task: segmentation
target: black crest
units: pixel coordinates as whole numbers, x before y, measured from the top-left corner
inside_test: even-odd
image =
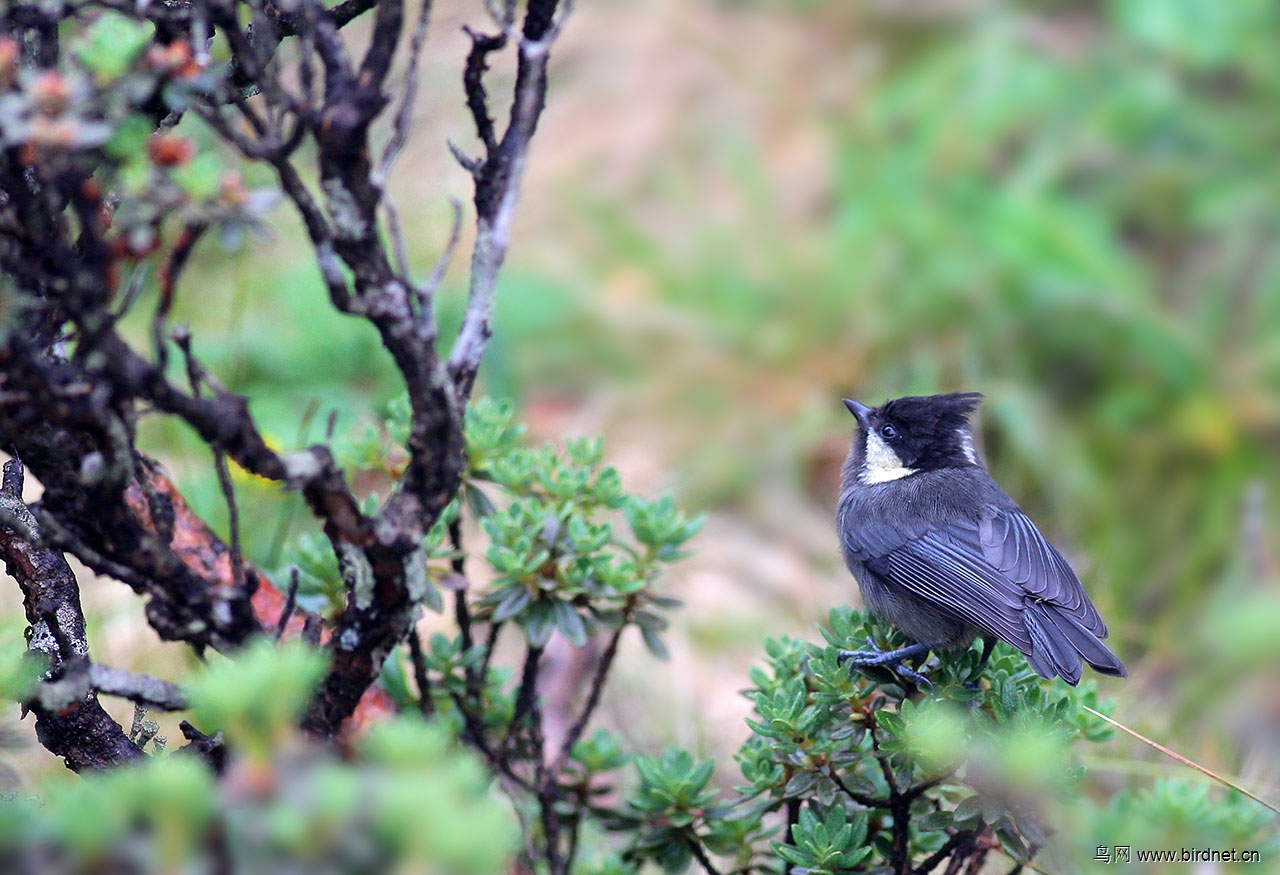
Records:
[[[982,400],[981,393],[970,392],[922,396],[911,396],[890,400],[872,412],[868,420],[910,468],[928,470],[976,463],[971,446],[966,441],[969,418]],[[891,439],[885,433],[885,426],[890,426]]]
[[[909,396],[891,400],[877,409],[884,421],[908,427],[922,438],[931,435],[935,437],[952,434],[959,428],[966,426],[970,415],[976,410],[982,399],[982,394],[977,392],[943,394],[928,396]]]

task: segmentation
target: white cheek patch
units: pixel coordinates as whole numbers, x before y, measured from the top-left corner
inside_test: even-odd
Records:
[[[915,473],[914,469],[905,466],[894,450],[878,435],[873,432],[866,432],[864,463],[859,478],[863,484],[869,485],[887,482],[905,477]]]
[[[958,433],[960,438],[962,451],[966,459],[972,464],[978,465],[979,463],[973,443],[972,435],[967,428],[959,428]]]

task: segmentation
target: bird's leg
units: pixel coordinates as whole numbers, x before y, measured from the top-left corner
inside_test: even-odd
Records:
[[[929,653],[930,646],[918,643],[894,650],[882,651],[870,636],[866,640],[869,649],[852,651],[843,650],[838,653],[841,662],[848,661],[856,668],[883,666],[889,668],[901,676],[913,682],[917,687],[932,690],[933,685],[923,674],[903,664],[903,660]]]

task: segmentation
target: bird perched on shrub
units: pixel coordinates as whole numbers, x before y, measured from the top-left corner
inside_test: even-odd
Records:
[[[857,667],[884,665],[925,687],[929,681],[902,662],[933,650],[956,650],[968,647],[978,635],[984,637],[984,664],[997,638],[1022,651],[1032,668],[1045,678],[1059,676],[1074,686],[1080,680],[1083,661],[1105,675],[1126,676],[1124,664],[1101,642],[1108,630],[1067,562],[988,473],[975,451],[969,418],[983,396],[975,392],[894,399],[874,409],[847,398],[844,402],[859,423],[843,471],[836,522],[846,563],[858,582],[868,610],[898,627],[914,644],[883,652],[868,638],[869,649],[841,653]]]

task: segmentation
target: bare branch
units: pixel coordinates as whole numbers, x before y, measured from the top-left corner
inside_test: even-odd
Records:
[[[230,557],[233,584],[238,588],[243,587],[245,578],[243,556],[241,550],[239,513],[234,488],[227,463],[226,453],[215,447],[213,453],[215,467],[219,483],[227,508],[230,545]],[[175,331],[175,339],[184,355],[188,377],[193,396],[200,397],[200,388],[205,376],[192,351],[190,333],[184,328],[181,332]]]
[[[620,626],[611,636],[597,666],[592,680],[587,699],[579,716],[571,726],[566,735],[559,752],[548,770],[547,780],[553,783],[566,766],[574,746],[580,738],[599,703],[605,680],[616,657],[622,632],[625,626]]]
[[[58,680],[45,682],[37,694],[45,709],[60,710],[69,701],[77,701],[96,693],[128,699],[141,706],[169,711],[185,710],[189,706],[184,693],[175,685],[153,677],[133,673],[122,669],[91,663],[86,659],[81,658],[66,662]]]
[[[430,307],[432,297],[438,289],[448,267],[451,262],[461,237],[461,231],[462,209],[459,200],[450,198],[450,203],[452,216],[450,236],[440,256],[428,277],[418,288],[419,298],[419,305],[424,311]]]
[[[417,93],[419,64],[423,45],[426,38],[433,0],[422,0],[416,25],[411,40],[400,100],[392,126],[392,135],[385,148],[377,169],[374,173],[373,180],[380,187],[384,187],[390,168],[402,150],[407,140]]]
[[[419,711],[425,717],[431,717],[434,713],[434,704],[432,697],[431,685],[425,662],[420,636],[415,628],[408,636],[408,643],[415,681],[418,687],[419,694],[418,699]]]
[[[488,71],[488,55],[506,48],[507,34],[484,35],[464,26],[464,31],[471,40],[472,46],[465,63],[463,81],[467,105],[476,128],[477,134],[489,156],[497,150],[497,141],[492,120],[489,114],[488,97],[483,81],[484,74]]]
[[[37,541],[7,527],[0,530],[0,553],[10,574],[22,590],[27,619],[30,624],[29,650],[42,656],[49,663],[51,677],[60,677],[68,666],[88,659],[88,647],[77,582],[63,555],[38,545]],[[92,691],[88,690],[51,708],[38,698],[29,704],[36,715],[37,738],[52,752],[63,758],[67,767],[74,771],[106,769],[144,758],[140,749],[129,740],[122,727],[103,710]],[[22,519],[26,531],[38,537],[39,525],[22,501],[23,464],[14,458],[5,463],[0,500],[11,515]]]
[[[477,210],[477,237],[473,254],[468,301],[461,328],[448,364],[449,373],[458,396],[469,398],[481,358],[492,331],[491,323],[498,275],[509,244],[511,226],[530,143],[543,108],[547,84],[546,71],[550,47],[560,29],[554,21],[558,0],[532,0],[527,7],[523,35],[519,44],[516,85],[509,123],[500,143],[494,141],[491,131],[486,138],[487,107],[479,116],[473,106],[472,113],[486,150],[486,157],[475,172],[475,202]],[[472,71],[472,58],[478,57],[480,65],[488,51],[480,51],[481,43],[475,42],[467,67]],[[467,81],[468,100],[485,93]]]

